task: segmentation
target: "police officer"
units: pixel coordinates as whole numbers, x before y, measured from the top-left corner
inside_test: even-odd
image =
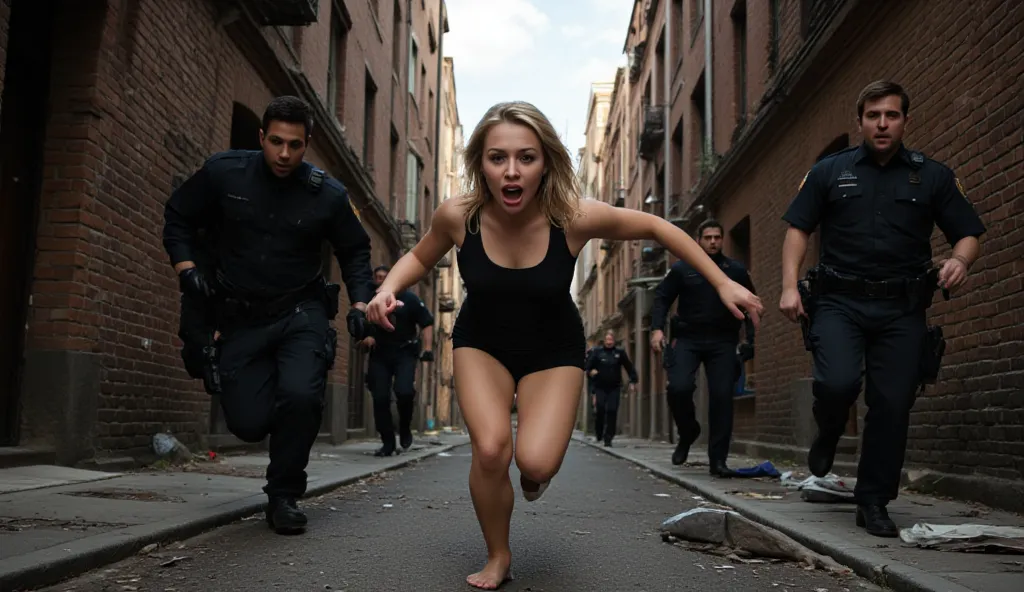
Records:
[[[696,373],[700,365],[704,364],[709,394],[709,462],[711,474],[726,477],[732,474],[726,463],[731,440],[733,421],[733,397],[743,361],[753,358],[754,328],[749,318],[744,322],[737,319],[722,303],[715,288],[700,274],[685,262],[680,261],[673,264],[668,274],[656,288],[651,321],[651,348],[656,353],[660,353],[665,345],[664,328],[668,310],[677,297],[680,303],[672,327],[672,345],[666,348],[663,362],[668,374],[667,401],[679,434],[679,440],[672,456],[673,465],[686,463],[690,448],[699,436],[701,429],[696,417],[693,396],[696,389]],[[722,251],[723,227],[713,219],[707,219],[698,228],[698,243],[729,278],[755,292],[749,273],[743,264],[724,255]],[[741,324],[745,324],[747,342],[741,346],[738,341]]]
[[[260,132],[261,151],[228,151],[215,154],[172,194],[166,205],[163,243],[178,276],[181,290],[196,299],[216,303],[222,407],[228,429],[242,440],[254,443],[270,436],[266,517],[271,527],[279,533],[300,532],[308,521],[295,502],[306,492],[308,455],[320,429],[328,370],[335,358],[336,334],[328,322],[337,312],[339,293],[326,283],[322,274],[324,239],[332,244],[353,309],[347,315],[348,329],[357,340],[365,337],[365,304],[371,297],[370,240],[353,211],[345,188],[303,160],[313,125],[310,108],[299,97],[276,97],[266,108]],[[196,268],[197,232],[202,228],[212,240],[210,257],[216,272]]]
[[[603,439],[605,447],[609,447],[616,432],[616,422],[620,399],[622,368],[627,372],[630,381],[629,390],[631,394],[635,391],[635,386],[638,381],[638,375],[625,350],[615,345],[615,333],[609,329],[604,336],[603,344],[594,349],[586,364],[587,374],[590,378],[593,391],[593,400],[595,408],[595,426],[598,439]]]
[[[401,447],[406,450],[412,445],[413,439],[411,428],[415,394],[415,373],[418,361],[433,361],[432,340],[434,318],[418,296],[407,289],[395,295],[402,304],[394,311],[392,323],[396,330],[390,331],[371,325],[369,330],[370,335],[362,341],[362,346],[370,351],[367,373],[367,383],[372,395],[375,424],[383,444],[375,456],[390,456],[396,452],[396,438],[391,411],[391,393],[393,385],[399,417],[399,436]],[[374,281],[378,288],[391,270],[388,266],[380,266],[374,269]],[[421,328],[422,350],[420,354],[420,341],[417,337],[417,325]]]
[[[896,537],[899,531],[886,510],[887,503],[897,497],[906,445],[910,411],[922,380],[922,361],[929,358],[926,310],[937,287],[952,291],[961,286],[979,253],[979,237],[985,229],[954,173],[946,166],[904,146],[902,141],[908,120],[909,97],[902,87],[886,80],[867,84],[856,101],[857,119],[864,142],[821,159],[809,170],[783,219],[789,224],[782,253],[783,289],[779,308],[793,322],[810,317],[805,341],[813,356],[813,413],[819,430],[807,456],[811,473],[822,477],[831,470],[836,448],[862,385],[862,366],[867,377],[865,400],[868,407],[855,490],[856,524],[875,536]],[[819,264],[813,280],[814,307],[804,308],[798,286],[798,272],[806,252],[809,234],[821,228]],[[952,256],[932,269],[931,236],[936,223],[952,247]]]
[[[587,387],[587,391],[589,395],[590,406],[588,408],[590,416],[594,421],[595,436],[595,440],[601,440],[602,435],[598,429],[598,424],[596,420],[597,414],[597,401],[595,387],[595,382],[592,376],[588,373],[586,376]],[[603,348],[603,343],[598,343],[588,349],[585,355],[584,367],[587,367],[591,358],[598,350]]]

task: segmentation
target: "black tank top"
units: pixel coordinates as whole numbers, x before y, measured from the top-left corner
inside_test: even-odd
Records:
[[[569,250],[564,231],[551,224],[547,251],[542,261],[534,267],[516,269],[499,266],[490,259],[484,249],[481,236],[482,228],[475,234],[467,230],[463,244],[457,253],[459,271],[465,284],[467,293],[453,328],[453,339],[478,347],[513,352],[546,351],[582,347],[585,341],[582,321],[570,291],[577,259]]]

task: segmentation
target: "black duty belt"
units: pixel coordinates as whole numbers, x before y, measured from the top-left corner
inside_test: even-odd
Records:
[[[826,272],[819,276],[820,287],[819,294],[840,294],[869,299],[892,299],[920,295],[927,290],[927,276],[923,275],[915,278],[897,278],[882,280],[870,280],[863,278],[846,276],[833,272]]]
[[[322,299],[324,284],[321,278],[297,290],[272,299],[251,299],[237,298],[230,296],[223,298],[228,318],[239,318],[249,320],[261,320],[273,317],[277,317],[306,301]]]

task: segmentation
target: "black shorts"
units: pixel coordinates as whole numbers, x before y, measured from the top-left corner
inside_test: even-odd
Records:
[[[566,347],[550,350],[537,350],[524,352],[518,351],[509,351],[491,346],[475,343],[458,335],[453,335],[453,349],[464,347],[479,349],[492,356],[509,371],[516,386],[524,376],[551,368],[569,366],[584,369],[585,355],[585,342],[581,340],[577,346]]]

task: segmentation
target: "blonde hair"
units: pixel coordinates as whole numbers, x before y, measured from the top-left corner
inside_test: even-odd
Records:
[[[464,150],[464,156],[467,178],[469,183],[468,192],[463,198],[469,232],[479,231],[479,213],[484,204],[493,197],[487,187],[483,167],[484,145],[488,132],[498,124],[507,123],[522,125],[532,130],[540,140],[546,172],[541,180],[537,197],[540,209],[553,225],[566,229],[580,214],[580,190],[570,154],[547,117],[532,104],[520,101],[497,103],[487,111],[473,132]]]

